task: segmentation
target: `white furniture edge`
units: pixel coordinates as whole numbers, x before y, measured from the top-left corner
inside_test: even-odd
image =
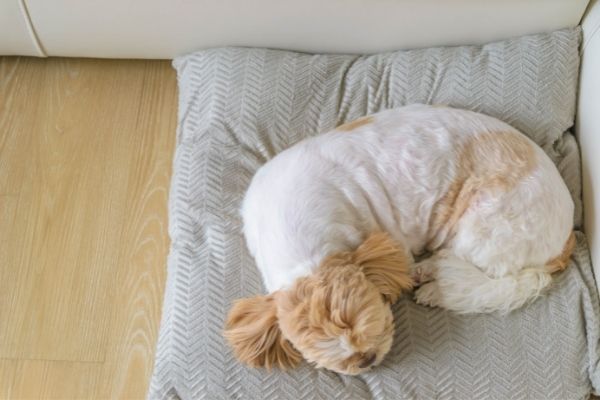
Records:
[[[87,1],[69,0],[23,0],[26,4],[33,24],[43,46],[50,56],[130,58],[170,58],[199,49],[224,46],[244,46],[277,48],[313,52],[366,53],[422,47],[468,44],[480,44],[512,37],[576,26],[580,21],[589,0],[380,0],[376,1],[358,0],[248,0],[130,0],[126,2],[119,0]]]
[[[5,55],[10,55],[15,54],[33,56],[44,57],[45,53],[40,44],[30,19],[26,4],[23,0],[2,0],[0,3],[0,54]]]
[[[576,119],[576,131],[581,150],[584,211],[584,226],[590,248],[594,271],[597,281],[600,276],[600,1],[592,0],[582,22],[583,32],[582,55],[579,86],[578,107]]]

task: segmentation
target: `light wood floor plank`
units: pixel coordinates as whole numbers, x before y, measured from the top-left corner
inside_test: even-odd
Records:
[[[13,384],[19,360],[0,360],[0,399],[12,399],[16,397],[13,394]]]
[[[132,61],[0,58],[0,322],[0,395],[12,397],[113,398],[144,398],[152,366],[153,354],[160,317],[168,247],[166,206],[176,122],[176,90],[175,73],[166,61]],[[62,383],[61,393],[50,384],[55,380]]]
[[[135,311],[135,313],[120,313],[115,309],[104,373],[105,388],[111,388],[110,392],[102,394],[112,398],[133,398],[138,393],[144,392],[152,371],[152,356],[157,338],[161,313],[163,288],[166,272],[164,264],[169,249],[168,227],[165,215],[165,208],[167,203],[173,153],[174,136],[164,132],[175,132],[176,113],[165,113],[176,101],[175,81],[164,74],[164,70],[154,69],[146,72],[146,76],[157,84],[146,87],[141,96],[142,102],[136,128],[146,133],[136,146],[138,150],[132,159],[135,167],[130,169],[126,214],[131,223],[125,227],[118,264],[128,267],[119,270],[117,277],[117,296],[119,300],[113,305]],[[163,260],[162,264],[155,261]]]
[[[15,399],[87,399],[93,397],[95,388],[100,384],[101,371],[102,365],[98,363],[83,363],[58,361],[24,360],[16,362],[16,368],[10,398]]]

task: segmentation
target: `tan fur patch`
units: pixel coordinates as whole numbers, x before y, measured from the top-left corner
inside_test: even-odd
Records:
[[[553,273],[557,272],[562,271],[568,266],[570,258],[576,243],[576,239],[573,231],[569,237],[566,242],[560,255],[550,260],[546,264],[546,269],[549,273]]]
[[[371,116],[365,116],[345,124],[339,126],[335,128],[337,129],[335,130],[348,132],[360,127],[368,124],[373,122],[374,118]]]
[[[300,354],[287,339],[283,337],[278,325],[277,310],[273,295],[242,299],[236,301],[229,313],[226,324],[224,334],[238,359],[254,367],[263,367],[270,369],[274,366],[284,369],[296,366],[302,359]]]
[[[277,292],[275,296],[278,306],[279,325],[282,331],[307,360],[323,367],[346,374],[357,374],[364,367],[382,359],[389,350],[393,337],[393,318],[389,302],[395,301],[403,290],[411,288],[412,283],[408,269],[408,256],[402,246],[392,240],[386,233],[376,233],[371,235],[354,251],[338,253],[325,259],[312,275],[297,279],[291,289]]]
[[[373,283],[388,302],[394,303],[403,291],[412,289],[413,285],[409,272],[409,259],[401,246],[393,241],[389,234],[381,232],[377,232],[372,234],[353,252],[339,253],[329,257],[323,261],[320,268],[329,268],[352,264],[360,266],[367,279]]]
[[[467,140],[461,149],[457,157],[458,163],[455,179],[446,193],[437,203],[434,207],[429,229],[431,239],[427,246],[430,251],[437,249],[453,236],[456,224],[475,199],[478,193],[485,191],[490,192],[500,191],[507,192],[513,188],[533,170],[536,164],[535,152],[533,146],[522,135],[508,130],[507,132],[491,132],[478,135]]]
[[[353,255],[354,262],[362,267],[363,271],[367,277],[390,303],[394,303],[403,291],[412,289],[413,284],[409,274],[409,261],[402,247],[395,243],[389,235],[385,233],[373,233],[357,249]]]

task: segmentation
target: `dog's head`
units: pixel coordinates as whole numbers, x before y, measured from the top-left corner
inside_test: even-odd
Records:
[[[391,307],[403,290],[410,289],[412,285],[408,271],[408,260],[405,252],[384,233],[372,234],[355,252],[342,253],[327,258],[312,275],[298,279],[290,289],[278,291],[270,295],[238,300],[229,313],[225,334],[238,359],[252,366],[270,368],[274,366],[285,368],[296,366],[303,358],[321,367],[341,373],[354,375],[367,370],[381,362],[391,347],[394,327]]]

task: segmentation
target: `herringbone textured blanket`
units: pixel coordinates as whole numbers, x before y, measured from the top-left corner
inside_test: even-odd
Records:
[[[600,375],[598,369],[599,303],[584,236],[579,234],[573,263],[546,295],[524,308],[509,315],[457,316],[442,310],[417,306],[408,295],[394,306],[396,332],[393,348],[381,366],[359,377],[345,377],[306,365],[289,372],[252,370],[236,362],[222,337],[223,323],[232,300],[265,292],[257,269],[244,244],[239,213],[240,202],[254,172],[277,153],[304,138],[366,114],[411,103],[445,104],[481,111],[506,121],[530,136],[552,156],[567,181],[577,204],[576,222],[581,218],[578,152],[575,140],[567,131],[573,122],[578,65],[579,30],[574,29],[504,41],[480,47],[460,47],[405,51],[370,56],[314,55],[268,50],[231,48],[202,51],[176,59],[180,91],[179,127],[170,201],[170,233],[172,241],[162,323],[149,399],[176,397],[184,399],[446,399],[584,399],[593,387],[600,388]]]

